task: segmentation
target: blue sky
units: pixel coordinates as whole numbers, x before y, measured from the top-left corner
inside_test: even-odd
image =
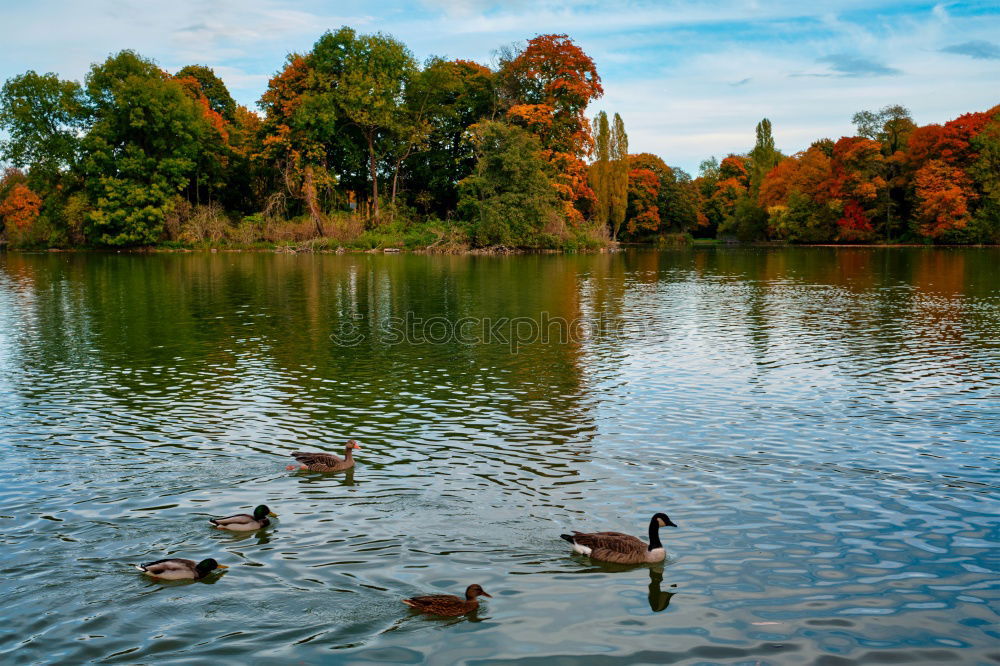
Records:
[[[614,2],[527,0],[420,0],[409,2],[242,0],[149,2],[137,0],[0,0],[0,79],[28,70],[55,71],[65,78],[82,79],[91,63],[125,47],[137,50],[171,71],[194,62],[214,67],[238,101],[252,107],[289,51],[307,51],[322,32],[347,24],[363,32],[386,32],[406,43],[420,61],[431,55],[471,59],[490,64],[496,47],[550,32],[568,33],[596,61],[606,93],[590,110],[619,111],[626,123],[632,152],[652,152],[694,173],[702,158],[750,149],[755,123],[764,116],[772,120],[777,146],[788,154],[804,148],[814,139],[852,134],[850,119],[854,111],[898,103],[910,108],[917,123],[942,122],[968,111],[984,110],[1000,102],[1000,2],[892,2],[876,0],[833,2],[738,1]]]

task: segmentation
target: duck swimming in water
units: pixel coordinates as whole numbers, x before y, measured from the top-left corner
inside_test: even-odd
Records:
[[[178,558],[170,558],[134,566],[143,573],[152,577],[167,580],[203,579],[217,569],[228,569],[226,565],[219,564],[215,559],[209,558],[197,563],[193,560]]]
[[[479,605],[478,596],[484,596],[492,598],[479,584],[472,584],[466,590],[464,600],[454,595],[431,595],[421,596],[404,599],[403,603],[421,612],[436,615],[454,617],[464,615],[477,609]]]
[[[255,531],[267,527],[270,523],[269,517],[276,517],[278,516],[265,505],[259,505],[255,509],[252,515],[248,514],[237,514],[227,517],[210,519],[209,522],[219,529],[235,531]]]

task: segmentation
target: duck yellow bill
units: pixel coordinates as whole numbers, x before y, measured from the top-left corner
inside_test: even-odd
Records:
[[[268,513],[268,516],[273,517],[278,517],[278,514],[277,514],[272,511]]]
[[[218,563],[217,568],[224,569],[228,569],[229,567],[228,565],[220,564],[219,565]]]

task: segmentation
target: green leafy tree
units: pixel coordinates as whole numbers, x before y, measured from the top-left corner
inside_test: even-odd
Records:
[[[432,58],[407,89],[407,104],[409,108],[423,109],[420,115],[430,128],[418,151],[414,149],[405,159],[405,166],[401,178],[409,191],[411,202],[426,212],[433,211],[443,217],[455,211],[458,201],[458,183],[472,172],[476,163],[476,157],[472,143],[464,139],[467,129],[482,120],[492,118],[497,109],[497,99],[493,72],[488,68],[472,61]]]
[[[772,132],[772,125],[768,118],[763,118],[756,127],[756,143],[750,154],[752,168],[750,178],[750,193],[755,199],[759,192],[761,183],[765,175],[778,164],[782,155],[776,150]]]
[[[208,128],[195,102],[186,95],[180,84],[150,61],[131,51],[123,51],[92,67],[86,79],[86,89],[94,123],[83,141],[82,168],[94,209],[89,216],[89,236],[101,244],[119,246],[155,243],[161,237],[165,216],[173,209],[175,197],[190,182],[198,162],[200,144]]]
[[[560,220],[560,201],[551,181],[551,166],[541,156],[541,144],[536,137],[517,127],[494,121],[485,121],[470,129],[470,140],[477,156],[477,162],[473,173],[461,182],[459,212],[471,224],[473,238],[478,245],[535,246],[543,242],[542,233],[550,220]]]
[[[397,136],[408,131],[406,121],[409,114],[405,105],[405,88],[418,70],[411,52],[400,42],[383,34],[359,35],[346,26],[336,33],[327,33],[315,44],[309,63],[316,69],[321,104],[332,103],[332,109],[339,117],[331,120],[341,120],[359,136],[367,152],[372,205],[375,219],[379,218],[379,164],[389,146],[398,146]],[[326,123],[327,131],[336,127],[335,123]]]
[[[76,82],[60,80],[55,73],[39,74],[32,70],[7,80],[0,92],[0,128],[6,132],[7,138],[0,140],[0,157],[18,168],[27,168],[50,176],[68,168],[75,162],[79,148],[79,134],[85,123],[87,114],[80,85]]]
[[[623,122],[619,114],[615,113],[611,128],[609,146],[609,214],[611,226],[611,238],[615,240],[624,221],[628,204],[629,165],[628,158],[628,139]]]
[[[611,130],[606,111],[600,111],[594,121],[593,139],[594,151],[594,160],[589,169],[589,179],[596,198],[596,202],[593,214],[593,219],[597,224],[610,228],[611,205]]]

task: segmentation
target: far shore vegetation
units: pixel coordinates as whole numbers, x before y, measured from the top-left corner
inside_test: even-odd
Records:
[[[191,64],[171,74],[134,51],[122,51],[92,66],[83,83],[30,71],[5,81],[0,98],[0,242],[12,248],[215,248],[325,251],[399,249],[439,252],[538,250],[598,251],[622,243],[675,244],[721,242],[980,244],[1000,242],[1000,105],[941,123],[916,126],[906,108],[897,105],[855,114],[856,136],[818,139],[806,150],[787,156],[776,149],[769,119],[760,119],[750,151],[704,160],[696,177],[629,142],[625,124],[619,114],[587,116],[587,107],[604,93],[595,62],[566,35],[540,35],[522,44],[498,49],[495,66],[436,57],[419,64],[405,45],[385,34],[364,35],[346,27],[322,35],[309,52],[289,54],[253,111],[237,104],[211,67]]]

